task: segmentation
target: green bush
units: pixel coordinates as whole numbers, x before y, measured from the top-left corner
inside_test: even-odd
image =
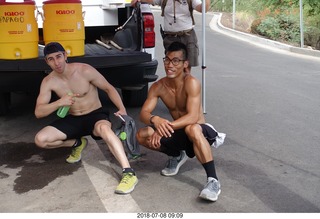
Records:
[[[290,15],[280,14],[273,17],[267,17],[263,20],[261,22],[257,27],[256,29],[259,34],[266,37],[267,38],[278,41],[283,42],[287,42],[295,44],[299,44],[300,42],[300,33],[299,18],[298,20],[296,16]]]
[[[305,45],[313,47],[318,50],[320,50],[320,44],[319,46],[320,40],[320,29],[315,27],[306,27],[304,34]]]

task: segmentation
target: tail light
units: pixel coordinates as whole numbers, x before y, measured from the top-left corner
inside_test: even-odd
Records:
[[[154,18],[153,14],[146,13],[144,14],[143,15],[143,21],[144,39],[144,48],[148,48],[155,47],[155,41],[154,22]]]

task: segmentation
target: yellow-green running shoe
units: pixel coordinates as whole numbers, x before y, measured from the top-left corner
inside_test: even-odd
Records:
[[[118,186],[117,187],[115,191],[115,193],[122,194],[127,194],[133,191],[135,187],[135,186],[138,182],[138,178],[136,177],[134,173],[130,172],[126,172],[128,173],[123,173],[122,179]]]
[[[81,143],[82,141],[81,145],[73,148],[71,154],[69,156],[66,160],[66,162],[71,163],[75,163],[81,160],[81,154],[83,150],[87,145],[88,141],[86,138],[81,138]]]

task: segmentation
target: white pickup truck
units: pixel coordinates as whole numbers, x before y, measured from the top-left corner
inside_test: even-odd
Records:
[[[75,56],[67,58],[69,62],[81,62],[90,64],[94,67],[112,84],[121,90],[123,101],[126,106],[141,106],[147,97],[148,83],[157,80],[156,70],[159,62],[154,58],[155,47],[154,17],[148,4],[140,4],[133,8],[128,0],[81,0],[85,28],[84,51],[84,55]],[[43,77],[51,71],[43,59],[43,50],[45,43],[43,39],[43,5],[46,1],[38,0],[34,0],[36,6],[35,15],[37,19],[39,39],[38,46],[38,57],[27,59],[16,59],[12,60],[4,59],[0,59],[0,115],[3,115],[10,111],[10,101],[12,92],[38,92]],[[9,19],[5,16],[15,15],[19,16],[19,13],[6,12],[0,15],[0,29],[3,22],[15,22],[20,19]],[[5,0],[0,0],[0,7],[6,7]],[[67,0],[53,0],[57,2],[69,1]]]

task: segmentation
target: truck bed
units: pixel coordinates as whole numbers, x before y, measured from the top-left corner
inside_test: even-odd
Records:
[[[71,57],[68,58],[69,62],[80,62],[89,64],[96,68],[106,68],[120,66],[125,66],[140,63],[148,62],[152,60],[152,58],[150,54],[138,51],[133,51],[128,49],[120,50],[115,48],[110,45],[113,49],[108,49],[100,45],[96,44],[85,44],[85,56]],[[13,71],[16,72],[43,71],[47,71],[51,68],[45,63],[43,55],[43,46],[39,44],[39,57],[34,59],[8,60],[0,60],[0,72],[9,72]]]

